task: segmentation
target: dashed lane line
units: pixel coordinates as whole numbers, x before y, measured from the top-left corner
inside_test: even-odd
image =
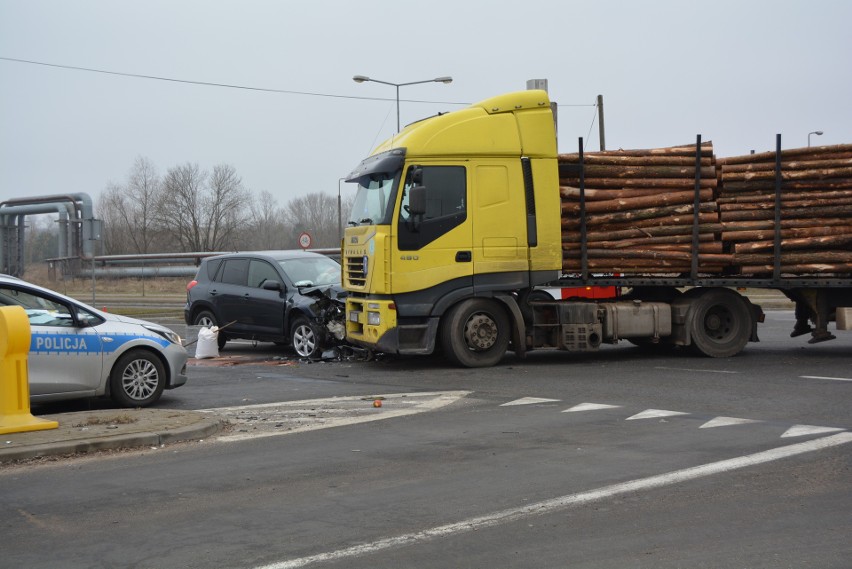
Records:
[[[255,569],[298,569],[319,563],[332,562],[375,554],[389,549],[404,547],[516,522],[535,516],[549,514],[585,504],[602,501],[620,495],[650,490],[772,462],[795,456],[827,449],[852,442],[852,433],[845,432],[743,456],[607,486],[584,492],[566,495],[536,503],[508,509],[411,533],[385,538],[340,549],[261,566]]]
[[[699,369],[691,368],[664,367],[666,366],[655,366],[654,369],[662,370],[675,371],[680,371],[696,373],[708,373],[731,374],[738,374],[743,373],[739,371],[729,370]]]
[[[561,412],[563,413],[574,412],[581,412],[597,410],[610,409],[620,408],[623,406],[606,404],[588,403],[583,403],[574,406]]]
[[[654,409],[648,409],[625,419],[626,420],[637,420],[655,418],[660,418],[678,416],[689,415],[689,413],[684,412]]]
[[[705,423],[699,427],[700,429],[711,428],[748,424],[758,423],[762,421],[742,418],[728,417],[719,416]]]
[[[819,376],[800,376],[800,378],[807,379],[829,380],[836,381],[843,381],[852,382],[852,378],[831,377]]]
[[[782,434],[780,438],[785,438],[811,435],[818,434],[825,434],[835,432],[843,431],[846,429],[831,427],[827,427],[807,425],[795,425]]]
[[[510,406],[527,405],[544,403],[559,402],[559,399],[553,399],[530,397],[525,397],[520,399],[514,400],[500,405],[503,406]]]

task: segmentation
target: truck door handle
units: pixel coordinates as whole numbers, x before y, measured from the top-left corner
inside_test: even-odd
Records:
[[[472,256],[471,251],[459,251],[456,253],[455,262],[471,262]]]

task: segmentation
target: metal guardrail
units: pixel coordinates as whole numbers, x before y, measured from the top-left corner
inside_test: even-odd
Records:
[[[241,251],[216,251],[212,252],[183,252],[136,254],[103,255],[84,260],[76,258],[60,258],[46,259],[53,279],[57,268],[61,268],[62,274],[78,277],[91,277],[93,271],[96,278],[147,278],[170,277],[193,277],[203,258]],[[339,259],[341,250],[337,248],[309,249],[307,250]]]

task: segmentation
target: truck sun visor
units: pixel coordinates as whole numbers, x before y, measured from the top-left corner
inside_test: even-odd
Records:
[[[379,173],[393,174],[402,168],[405,158],[405,148],[396,148],[385,152],[371,156],[362,161],[345,179],[346,182],[356,182],[362,178]]]

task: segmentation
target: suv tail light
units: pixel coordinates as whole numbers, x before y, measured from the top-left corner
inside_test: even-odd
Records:
[[[186,287],[186,291],[189,292],[189,290],[198,284],[198,282],[197,280],[193,280],[189,282]]]

